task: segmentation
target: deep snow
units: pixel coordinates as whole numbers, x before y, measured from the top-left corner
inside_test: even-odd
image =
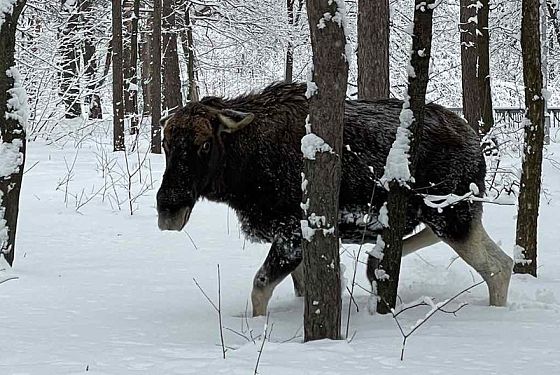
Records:
[[[67,172],[64,157],[71,163],[76,152],[68,146],[63,150],[40,143],[29,143],[26,169],[39,162],[25,174],[14,273],[20,278],[0,285],[0,374],[112,374],[253,374],[261,341],[249,342],[238,333],[261,335],[265,319],[246,317],[252,278],[267,253],[267,245],[246,243],[240,234],[234,213],[225,206],[199,201],[186,228],[193,241],[185,234],[158,231],[153,189],[138,199],[138,209],[131,217],[124,206],[122,211],[112,210],[108,203],[95,198],[76,213],[71,198],[65,208],[63,192],[55,189]],[[265,343],[259,367],[259,374],[522,374],[557,374],[560,367],[560,230],[560,171],[544,160],[544,190],[540,220],[539,279],[514,275],[507,308],[487,307],[487,288],[481,285],[456,301],[470,304],[455,315],[437,314],[408,340],[404,361],[399,361],[401,338],[393,318],[367,314],[367,292],[357,289],[356,298],[361,312],[352,314],[350,333],[353,340],[302,343],[301,331],[304,300],[294,297],[289,279],[278,288],[270,304],[271,339]],[[425,295],[444,300],[480,279],[460,260],[453,261],[454,253],[442,243],[404,258],[399,295],[407,303]],[[492,237],[512,255],[515,226],[515,207],[486,205],[485,222]],[[85,187],[87,192],[103,182],[96,168],[96,146],[82,145],[68,190],[79,193]],[[228,357],[222,360],[217,315],[193,282],[194,277],[211,298],[217,299],[217,263],[221,269],[222,308]],[[414,325],[430,308],[418,308],[404,313],[401,319],[406,328]],[[154,179],[161,177],[163,157],[150,155]],[[342,257],[347,269],[346,278],[351,279],[352,253],[356,248],[351,246]],[[560,143],[549,147],[549,157],[560,159]],[[365,270],[360,265],[358,282],[365,287]],[[344,329],[349,296],[344,295]]]

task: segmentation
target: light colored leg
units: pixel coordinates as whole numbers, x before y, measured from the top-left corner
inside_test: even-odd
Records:
[[[435,235],[435,233],[427,226],[421,230],[421,231],[406,238],[403,241],[402,255],[406,256],[418,250],[435,244],[441,241],[441,239]]]
[[[513,263],[512,259],[505,253],[500,248],[489,236],[485,230],[480,220],[477,220],[472,222],[469,234],[465,240],[461,241],[443,240],[447,243],[455,250],[460,257],[477,271],[485,281],[489,290],[489,301],[490,305],[499,306],[505,306],[507,302],[508,289],[512,271]]]
[[[253,316],[262,316],[266,315],[267,311],[268,304],[273,292],[276,287],[285,277],[285,276],[275,280],[270,280],[267,274],[261,268],[254,277],[252,293],[251,292],[252,308]]]
[[[303,262],[301,262],[298,266],[291,274],[292,279],[294,288],[294,292],[297,297],[303,297],[305,292],[304,289],[304,283],[303,266]]]

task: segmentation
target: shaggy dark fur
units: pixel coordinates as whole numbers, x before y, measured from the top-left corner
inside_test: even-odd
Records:
[[[259,92],[232,99],[208,97],[196,103],[190,103],[166,121],[164,135],[167,166],[157,198],[161,229],[182,229],[196,201],[201,198],[226,203],[237,212],[243,231],[252,239],[274,243],[261,271],[263,284],[285,276],[295,268],[301,259],[300,242],[302,154],[300,148],[308,107],[305,84],[291,84],[277,83]],[[340,218],[339,235],[344,242],[360,242],[363,228],[362,216],[368,211],[368,205],[376,180],[382,175],[388,152],[394,140],[402,104],[400,100],[378,100],[374,101],[348,101],[346,105],[344,130],[343,171],[340,194]],[[471,183],[475,183],[480,191],[484,192],[485,165],[477,136],[467,123],[451,112],[436,104],[428,104],[426,108],[423,136],[418,150],[419,158],[414,187],[414,192],[442,195],[467,193]],[[425,223],[441,238],[460,242],[468,233],[471,221],[481,216],[481,203],[462,202],[438,212],[426,206],[418,195],[412,193],[407,213],[407,229],[410,233],[420,222]],[[234,132],[227,132],[217,113],[228,114],[226,110],[233,110],[255,116],[249,125]],[[386,191],[378,186],[375,191],[373,212],[377,212],[386,199]],[[367,240],[373,242],[380,228],[375,221],[368,223]]]

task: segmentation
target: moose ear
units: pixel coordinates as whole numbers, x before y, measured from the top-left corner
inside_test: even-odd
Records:
[[[165,127],[167,122],[173,115],[171,114],[166,116],[162,118],[161,118],[159,122],[161,127],[163,128]]]
[[[253,113],[247,113],[233,110],[229,109],[225,109],[216,114],[221,124],[220,131],[224,132],[231,133],[235,132],[243,128],[249,124],[253,121],[255,117]]]

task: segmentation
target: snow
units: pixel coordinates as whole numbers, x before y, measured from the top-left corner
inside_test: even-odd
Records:
[[[312,160],[316,160],[316,152],[333,152],[332,147],[325,142],[322,138],[313,133],[309,133],[302,137],[301,144],[301,150],[305,159]]]
[[[0,177],[6,177],[12,174],[17,172],[23,161],[23,154],[21,153],[21,149],[23,144],[20,139],[14,139],[12,143],[4,142],[0,142]]]
[[[76,151],[34,142],[28,146],[28,165],[40,162],[24,176],[14,273],[19,279],[0,284],[0,313],[5,323],[0,330],[0,374],[68,375],[89,373],[99,375],[166,374],[253,374],[261,340],[250,341],[249,329],[254,337],[262,333],[267,318],[250,318],[250,293],[253,276],[268,253],[267,245],[245,242],[229,208],[204,201],[196,205],[186,229],[199,249],[195,248],[184,232],[160,232],[157,228],[154,189],[139,198],[134,216],[111,208],[107,201],[93,200],[77,213],[72,204],[65,208],[64,193],[55,189],[67,172],[64,159],[73,160]],[[404,362],[399,360],[402,339],[392,316],[370,316],[367,311],[369,293],[357,287],[353,296],[361,311],[357,314],[353,306],[348,340],[302,343],[303,299],[294,297],[291,283],[288,279],[278,287],[270,303],[269,339],[264,346],[258,372],[263,375],[306,374],[366,375],[375,372],[386,374],[525,374],[556,374],[560,365],[558,327],[560,315],[560,254],[557,250],[560,203],[560,172],[545,159],[543,189],[548,193],[541,206],[539,234],[539,278],[515,274],[510,288],[509,305],[504,308],[487,307],[487,289],[483,284],[449,304],[449,309],[468,303],[457,315],[437,313],[407,340]],[[455,255],[443,242],[403,259],[398,296],[407,304],[429,295],[437,303],[447,299],[480,279],[462,260],[452,261]],[[515,206],[486,205],[484,219],[488,232],[511,255],[515,237]],[[96,174],[96,146],[82,145],[69,190],[78,191],[104,182],[102,176]],[[216,301],[218,289],[216,267],[220,263],[223,326],[247,336],[249,340],[227,329],[223,333],[227,347],[226,360],[222,359],[217,314],[191,280],[195,277],[207,294]],[[411,327],[431,310],[430,305],[407,310],[399,316],[405,328]],[[150,155],[155,185],[164,168],[163,156]],[[345,245],[340,259],[352,270],[354,246]],[[359,263],[357,283],[368,290],[364,264]],[[347,292],[343,297],[343,333],[349,300]],[[560,155],[560,144],[552,143],[549,152]]]
[[[6,71],[7,76],[13,78],[14,82],[13,88],[9,89],[8,92],[11,96],[7,103],[6,119],[14,119],[18,121],[24,129],[26,129],[29,116],[29,110],[27,100],[27,95],[23,84],[21,75],[16,67],[12,67]]]

